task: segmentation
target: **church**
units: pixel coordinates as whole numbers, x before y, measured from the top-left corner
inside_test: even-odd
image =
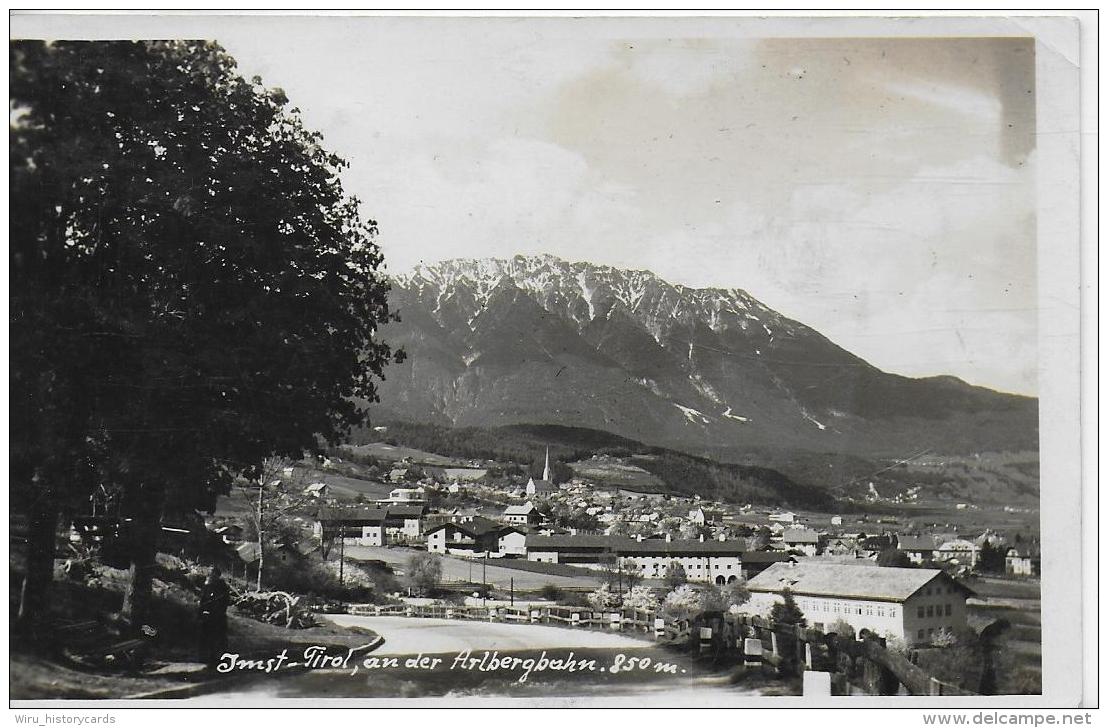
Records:
[[[550,471],[549,454],[549,448],[547,448],[546,453],[544,469],[542,479],[537,481],[533,478],[529,478],[526,488],[526,493],[528,496],[537,495],[541,496],[550,494],[558,490],[557,486],[553,484]]]

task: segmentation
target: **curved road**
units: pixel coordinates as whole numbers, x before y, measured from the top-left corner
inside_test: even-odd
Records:
[[[652,647],[649,642],[620,634],[536,624],[518,624],[423,618],[389,617],[374,617],[337,614],[322,617],[341,627],[363,627],[374,631],[385,639],[385,643],[371,654],[377,656],[426,654],[486,650],[512,651],[527,650],[588,648],[610,648],[639,649]]]
[[[730,686],[725,676],[684,656],[664,650],[649,641],[613,633],[535,624],[516,624],[421,618],[324,615],[325,619],[341,627],[363,627],[376,631],[386,642],[370,654],[374,657],[401,659],[399,666],[382,665],[379,669],[314,669],[273,680],[260,679],[248,688],[193,698],[211,704],[268,705],[273,698],[309,698],[320,700],[351,698],[517,697],[537,699],[564,699],[569,696],[608,698],[635,696],[655,703],[700,705],[752,693]],[[599,667],[583,672],[537,672],[524,682],[515,671],[455,670],[450,660],[426,670],[408,669],[406,657],[457,655],[469,651],[479,658],[485,653],[536,658],[550,650],[549,659],[595,660]],[[611,667],[628,658],[645,659],[653,666],[661,662],[672,663],[673,671],[659,673],[654,669],[626,670],[617,674]]]

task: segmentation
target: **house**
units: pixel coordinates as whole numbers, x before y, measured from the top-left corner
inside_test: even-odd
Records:
[[[404,482],[407,478],[408,474],[408,470],[407,466],[402,468],[394,468],[389,471],[388,478],[390,482],[397,483]]]
[[[523,525],[539,525],[544,519],[542,513],[529,501],[521,505],[511,505],[506,508],[502,517],[507,523]]]
[[[304,495],[305,495],[315,498],[322,498],[327,496],[329,489],[328,485],[322,481],[308,485],[304,490]]]
[[[935,551],[935,559],[971,568],[976,564],[979,551],[979,546],[972,541],[957,538],[943,542]]]
[[[314,535],[322,541],[340,537],[346,545],[373,546],[383,546],[387,544],[386,521],[387,512],[383,509],[347,509],[321,508],[317,514],[317,519],[313,529]]]
[[[747,551],[742,554],[741,573],[743,578],[748,580],[764,571],[772,565],[778,563],[795,563],[797,558],[784,553],[764,551]]]
[[[500,556],[509,557],[526,557],[526,548],[527,526],[520,526],[510,525],[500,529],[497,534],[497,550]]]
[[[781,535],[781,540],[788,549],[799,551],[808,556],[815,556],[819,547],[820,537],[818,533],[809,529],[799,528],[786,528]]]
[[[708,522],[708,518],[703,508],[698,508],[688,512],[688,521],[693,524],[698,525],[704,525]]]
[[[778,513],[773,513],[768,515],[768,519],[780,523],[794,523],[796,520],[796,514],[792,512],[780,512]]]
[[[237,556],[245,565],[252,565],[256,564],[260,557],[261,553],[261,548],[259,542],[244,542],[237,546],[235,550]]]
[[[1005,572],[1010,575],[1030,577],[1039,576],[1040,572],[1041,559],[1038,553],[1030,549],[1024,548],[1012,547],[1007,550],[1005,558]]]
[[[211,531],[216,535],[226,544],[236,544],[241,543],[244,537],[245,531],[241,525],[235,524],[227,524],[215,528]]]
[[[898,539],[897,548],[908,556],[910,561],[917,564],[934,560],[936,547],[936,542],[933,536],[925,535],[900,535]]]
[[[404,487],[391,490],[388,499],[380,502],[381,504],[394,503],[423,503],[426,499],[426,488],[419,486],[414,488]]]
[[[419,541],[423,533],[422,520],[426,511],[426,507],[418,502],[406,505],[389,505],[386,510],[385,526],[389,542],[394,543],[409,543]]]
[[[830,522],[831,526],[841,526],[843,522],[842,517],[837,515],[831,517]]]
[[[449,522],[435,527],[426,532],[425,536],[429,553],[452,554],[472,557],[485,555],[506,556],[524,556],[525,531],[517,526],[503,524],[478,516],[469,519]]]
[[[743,609],[754,614],[768,615],[785,590],[789,590],[811,626],[821,630],[841,618],[859,632],[864,629],[886,638],[899,638],[909,645],[929,644],[941,630],[957,631],[966,628],[966,601],[974,592],[939,569],[881,567],[808,561],[794,564],[774,564],[747,582],[752,597]]]
[[[527,559],[533,561],[570,564],[593,568],[609,567],[618,563],[622,568],[636,570],[643,578],[661,578],[672,563],[683,567],[689,580],[722,584],[729,583],[741,578],[741,556],[746,547],[746,540],[720,541],[698,540],[674,540],[670,538],[644,539],[586,534],[544,536],[529,534],[526,539]]]

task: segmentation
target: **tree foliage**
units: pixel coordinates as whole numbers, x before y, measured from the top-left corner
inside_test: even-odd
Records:
[[[675,561],[669,564],[666,568],[664,576],[664,582],[667,589],[671,591],[682,585],[687,583],[688,579],[685,569],[680,563]]]
[[[881,551],[878,555],[877,562],[878,566],[886,567],[913,568],[916,566],[905,552],[894,548],[888,548]]]
[[[976,570],[980,572],[991,573],[1004,573],[1006,566],[1006,555],[1007,549],[1002,545],[998,546],[994,546],[989,540],[985,540],[981,546],[975,566]]]
[[[586,596],[586,600],[591,607],[598,611],[618,606],[620,602],[619,596],[611,591],[607,583],[605,583]]]
[[[701,609],[701,595],[697,589],[689,584],[681,584],[668,593],[663,601],[663,612],[672,619],[686,619],[696,614]]]
[[[440,557],[426,553],[415,553],[406,562],[404,575],[408,585],[418,594],[427,594],[442,580],[442,561]]]
[[[745,580],[740,580],[721,586],[709,585],[702,590],[700,607],[702,611],[729,612],[749,601],[750,595]]]
[[[323,149],[321,135],[306,129],[282,91],[237,76],[234,60],[215,44],[203,42],[16,42],[10,47],[10,258],[12,287],[10,296],[13,492],[18,503],[77,503],[92,483],[107,481],[124,485],[127,515],[137,523],[135,557],[147,561],[162,508],[210,508],[239,472],[256,478],[260,464],[271,454],[294,456],[340,438],[363,421],[391,351],[374,333],[389,315],[374,222],[360,220],[358,200],[345,195],[338,178],[346,162]],[[135,583],[139,597],[150,585]]]
[[[782,594],[782,601],[774,604],[771,609],[770,616],[771,620],[778,624],[785,625],[807,626],[807,621],[805,616],[796,603],[794,598],[790,590],[785,589]]]

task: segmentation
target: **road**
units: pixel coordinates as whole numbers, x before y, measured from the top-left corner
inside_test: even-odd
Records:
[[[596,587],[602,582],[602,576],[572,576],[550,575],[496,566],[496,559],[489,559],[485,567],[480,559],[472,560],[456,557],[442,556],[442,581],[486,582],[502,589],[508,589],[513,579],[516,590],[535,590],[549,584],[560,587]],[[412,554],[421,552],[411,549],[396,547],[392,548],[357,546],[345,546],[345,555],[350,558],[368,560],[381,560],[402,571],[408,559]]]
[[[384,645],[344,666],[295,672],[274,680],[262,675],[248,688],[194,698],[208,705],[271,706],[274,698],[311,698],[316,701],[334,698],[472,698],[497,696],[546,700],[575,697],[608,699],[635,696],[655,704],[702,705],[755,694],[730,684],[726,672],[713,669],[710,665],[643,640],[620,634],[543,625],[490,623],[417,618],[328,615],[324,618],[339,626],[370,628],[384,638]],[[488,660],[511,661],[515,664],[488,666]]]
[[[459,620],[343,615],[326,615],[325,619],[339,626],[368,628],[385,638],[384,646],[372,652],[374,656],[426,654],[483,650],[517,651],[526,650],[587,648],[641,649],[650,643],[617,633],[609,633],[544,625],[472,622]]]

